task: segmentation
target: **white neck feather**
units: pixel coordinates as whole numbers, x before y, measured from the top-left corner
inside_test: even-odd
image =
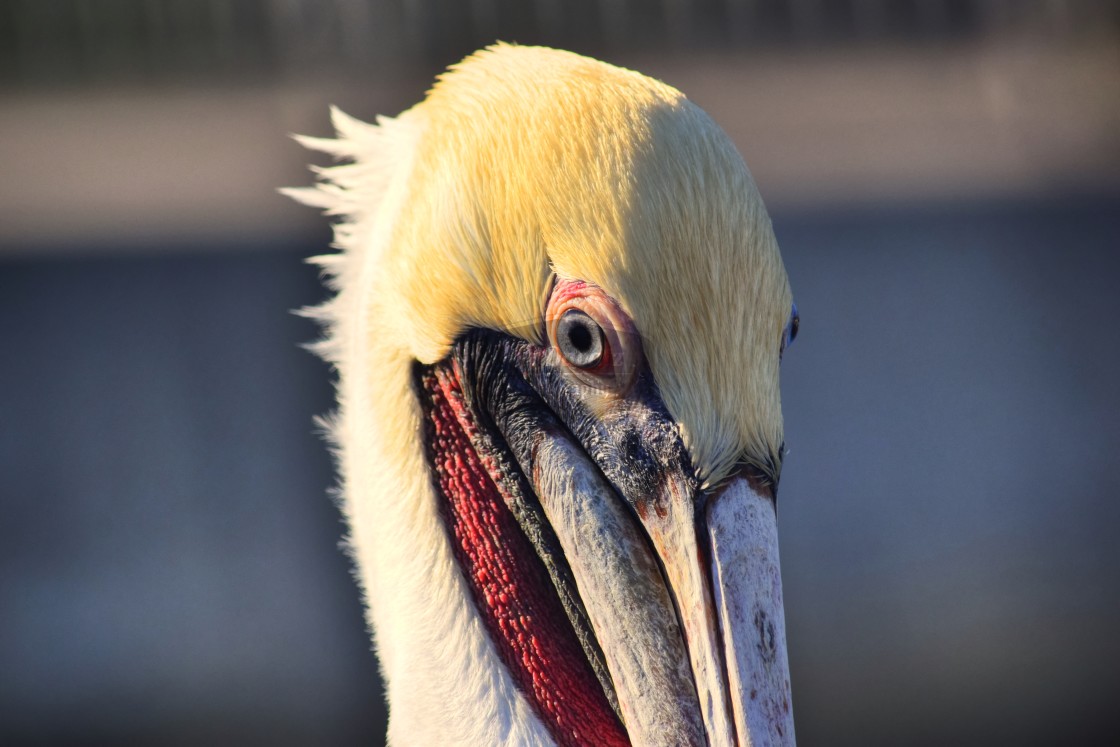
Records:
[[[308,312],[326,323],[330,334],[317,350],[337,366],[339,411],[328,424],[339,462],[343,510],[350,525],[349,544],[366,597],[368,617],[387,690],[390,745],[553,745],[553,740],[517,687],[499,657],[476,610],[453,553],[439,511],[424,452],[420,408],[411,382],[413,360],[398,341],[385,284],[393,282],[377,261],[401,201],[419,125],[407,113],[396,120],[381,120],[378,128],[334,113],[339,140],[302,139],[307,145],[357,162],[330,169],[319,189],[288,191],[296,198],[348,219],[336,228],[336,240],[344,253],[317,259],[333,278],[339,294],[324,306]]]

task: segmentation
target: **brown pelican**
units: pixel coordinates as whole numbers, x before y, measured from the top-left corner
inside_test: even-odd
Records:
[[[441,77],[421,105],[369,125],[334,111],[337,139],[300,139],[345,163],[319,171],[319,184],[289,193],[337,218],[337,253],[317,258],[337,295],[316,311],[328,331],[318,350],[337,370],[338,412],[329,424],[340,470],[342,505],[389,703],[388,741],[394,745],[786,745],[794,741],[776,529],[776,493],[783,448],[778,362],[798,323],[770,221],[746,166],[725,134],[678,91],[634,72],[551,49],[498,45],[470,56]]]

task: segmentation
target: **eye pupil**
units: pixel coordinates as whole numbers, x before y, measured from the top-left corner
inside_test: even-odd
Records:
[[[560,319],[557,337],[557,345],[559,351],[570,364],[583,368],[591,368],[598,364],[604,356],[604,345],[602,331],[592,318],[578,309],[569,309]]]
[[[592,336],[590,331],[586,326],[580,325],[573,325],[569,330],[569,342],[574,348],[582,353],[586,353],[590,348],[592,344]]]

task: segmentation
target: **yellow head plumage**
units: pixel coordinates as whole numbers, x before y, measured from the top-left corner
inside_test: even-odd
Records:
[[[677,420],[699,476],[709,485],[723,480],[739,458],[776,459],[783,439],[778,376],[780,338],[790,315],[791,294],[767,213],[745,164],[726,135],[679,91],[642,75],[570,53],[541,48],[497,45],[468,58],[441,77],[424,102],[395,119],[368,126],[335,112],[340,139],[303,141],[353,162],[324,170],[318,190],[295,190],[297,197],[345,217],[335,230],[342,253],[318,260],[338,277],[339,297],[322,312],[335,329],[323,352],[336,360],[364,341],[347,339],[344,314],[380,315],[379,340],[424,363],[442,359],[457,336],[471,326],[504,329],[541,343],[543,309],[553,276],[594,282],[617,300],[634,321],[667,409]]]

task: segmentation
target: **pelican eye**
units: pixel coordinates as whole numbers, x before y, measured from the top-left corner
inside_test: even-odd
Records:
[[[577,309],[569,309],[562,316],[557,327],[556,344],[561,354],[571,365],[584,369],[596,367],[602,360],[604,353],[604,338],[602,330],[589,315]]]
[[[781,360],[782,356],[787,348],[793,343],[798,334],[800,323],[800,319],[796,304],[792,304],[791,315],[783,332],[779,354],[779,360]]]

